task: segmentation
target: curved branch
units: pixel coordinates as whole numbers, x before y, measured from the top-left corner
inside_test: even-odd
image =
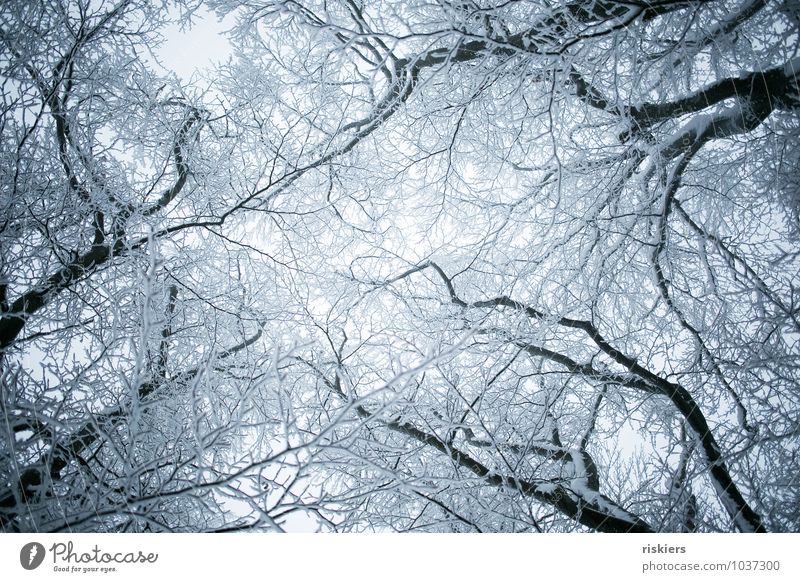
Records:
[[[142,216],[149,216],[158,213],[171,203],[182,190],[186,184],[190,171],[186,158],[184,150],[192,128],[202,120],[201,110],[187,105],[189,112],[186,118],[177,132],[172,152],[178,176],[174,184],[165,190],[156,202],[148,208],[141,211]],[[196,138],[196,131],[194,135]]]
[[[589,473],[592,469],[587,466],[582,473],[585,478],[579,477],[573,481],[572,487],[545,479],[528,480],[509,475],[504,475],[490,469],[475,458],[434,434],[426,432],[407,422],[384,419],[369,410],[362,404],[356,404],[354,408],[359,417],[366,421],[375,421],[382,426],[433,448],[446,455],[458,465],[481,477],[486,484],[498,487],[507,487],[552,507],[579,523],[596,531],[620,533],[649,533],[654,531],[651,526],[638,516],[625,510],[613,501],[592,488],[593,478]],[[314,364],[300,358],[295,358],[309,367],[336,396],[349,404],[353,403],[342,390],[338,377],[332,381]],[[560,458],[568,459],[577,464],[583,462],[584,457],[567,451],[560,454]]]
[[[601,351],[618,363],[623,364],[631,373],[630,377],[595,370],[590,364],[582,364],[566,356],[543,347],[523,342],[513,342],[533,356],[544,358],[562,365],[569,371],[592,379],[640,389],[645,392],[665,395],[685,419],[693,431],[701,447],[712,482],[718,497],[738,530],[745,532],[766,532],[761,518],[749,505],[734,482],[723,458],[722,452],[701,409],[688,390],[679,384],[664,379],[637,364],[634,359],[621,353],[608,342],[591,322],[557,317],[552,320],[561,326],[583,330]],[[541,320],[547,317],[544,313],[505,296],[469,303],[457,296],[452,281],[437,264],[430,260],[402,274],[406,277],[429,267],[434,269],[446,284],[452,302],[464,308],[509,307],[525,314],[530,318]]]
[[[103,244],[104,237],[95,235],[95,242],[89,251],[79,256],[47,278],[44,284],[23,293],[4,310],[0,319],[0,352],[12,345],[32,315],[47,305],[50,300],[59,293],[91,275],[96,269],[114,256],[124,255],[128,250],[142,245],[146,238],[133,245],[126,246],[121,238],[124,234],[124,230],[118,224],[115,239],[112,244]],[[156,213],[165,207],[179,194],[186,184],[189,172],[183,150],[187,136],[194,125],[201,120],[200,110],[190,107],[191,113],[180,128],[173,151],[178,177],[172,187],[166,190],[155,204],[140,212],[145,217]],[[129,207],[122,211],[120,216],[115,217],[115,223],[124,222],[133,212]],[[69,126],[64,125],[63,132]],[[98,218],[102,224],[102,215]]]
[[[776,108],[785,109],[798,107],[798,71],[793,69],[791,61],[782,66],[763,71],[753,71],[741,77],[723,79],[697,91],[691,95],[675,101],[664,103],[648,103],[627,108],[627,113],[640,131],[660,122],[669,119],[674,119],[686,114],[698,112],[729,99],[735,98],[744,102],[741,106],[742,115],[747,115],[746,109],[752,109],[755,116],[763,120]],[[725,137],[724,130],[712,137]]]

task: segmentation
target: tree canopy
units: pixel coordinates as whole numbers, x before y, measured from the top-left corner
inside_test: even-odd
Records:
[[[0,521],[3,531],[226,531],[253,530],[518,532],[800,531],[800,291],[796,288],[800,263],[800,9],[794,0],[588,0],[582,1],[254,0],[250,1],[10,0],[0,8],[2,95],[0,164]],[[232,59],[186,81],[160,66],[158,47],[171,23],[191,24],[204,9],[231,20]]]

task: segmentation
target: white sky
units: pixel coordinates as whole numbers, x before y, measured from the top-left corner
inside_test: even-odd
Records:
[[[183,31],[179,25],[173,25],[164,29],[163,33],[166,41],[156,52],[164,67],[174,72],[184,81],[189,81],[193,74],[217,63],[226,61],[232,54],[232,49],[223,32],[231,27],[232,19],[219,22],[216,15],[204,9],[197,11],[191,27],[186,27]]]

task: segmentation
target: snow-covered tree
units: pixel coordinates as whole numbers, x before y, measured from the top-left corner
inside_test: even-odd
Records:
[[[2,9],[2,253],[0,515],[4,530],[217,531],[303,527],[340,531],[797,531],[800,500],[797,457],[800,368],[797,277],[800,198],[798,7],[790,0],[422,2],[353,0],[208,2],[206,8],[237,22],[229,34],[235,57],[187,83],[159,68],[157,44],[172,19],[189,24],[202,3],[120,2],[8,2]]]

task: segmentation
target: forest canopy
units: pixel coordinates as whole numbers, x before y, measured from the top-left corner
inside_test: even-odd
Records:
[[[0,173],[0,523],[4,532],[219,532],[251,530],[498,532],[800,532],[800,181],[800,4],[795,0],[478,0],[254,0],[250,1],[8,0],[0,8]],[[160,65],[158,49],[177,24],[188,28],[203,18],[226,18],[232,57],[186,80]]]

